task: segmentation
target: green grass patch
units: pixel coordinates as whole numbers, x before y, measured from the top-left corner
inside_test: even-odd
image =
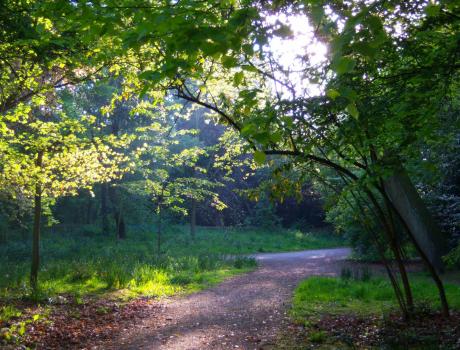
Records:
[[[332,314],[353,313],[364,315],[386,312],[398,307],[391,284],[388,279],[381,277],[373,277],[365,281],[361,280],[326,277],[311,277],[299,284],[294,293],[292,312],[293,317],[298,321],[304,321],[313,316],[325,314]],[[428,277],[418,274],[411,276],[411,283],[415,300],[420,303],[436,308],[440,308],[437,290],[434,284]],[[448,300],[452,308],[460,309],[460,286],[446,283],[445,287]]]
[[[221,281],[227,277],[250,270],[256,266],[255,260],[244,256],[252,253],[324,248],[343,245],[338,239],[324,233],[315,234],[279,229],[273,232],[251,229],[199,229],[193,241],[185,226],[169,227],[164,234],[161,255],[156,251],[154,227],[138,227],[131,229],[126,240],[117,241],[113,238],[99,234],[86,235],[76,234],[71,231],[61,234],[56,230],[52,233],[45,233],[41,242],[41,267],[39,275],[39,290],[32,294],[28,282],[30,267],[30,257],[31,247],[29,241],[13,241],[0,246],[0,302],[4,304],[9,300],[27,297],[35,300],[53,302],[58,295],[72,295],[78,300],[87,295],[95,295],[120,291],[119,295],[131,297],[139,295],[156,296],[168,296],[178,293],[196,291]]]
[[[165,250],[171,250],[182,251],[183,248],[189,251],[204,251],[225,254],[248,254],[266,252],[273,252],[294,251],[312,249],[318,249],[338,247],[346,245],[340,237],[332,234],[328,231],[320,230],[322,231],[303,232],[299,230],[291,230],[279,228],[275,228],[269,232],[267,229],[247,228],[199,228],[196,241],[191,242],[186,232],[180,235],[176,235],[175,240],[168,240],[165,246]]]

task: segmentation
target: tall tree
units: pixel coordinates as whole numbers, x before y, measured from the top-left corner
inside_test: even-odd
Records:
[[[303,162],[319,169],[326,167],[335,170],[345,182],[359,185],[376,213],[389,242],[395,242],[393,214],[401,221],[438,285],[445,312],[447,308],[442,286],[435,270],[441,268],[439,237],[434,234],[435,225],[428,214],[421,217],[416,213],[427,212],[411,182],[404,180],[404,162],[416,151],[418,142],[436,138],[437,112],[455,94],[454,83],[458,77],[458,5],[451,2],[432,4],[426,1],[362,2],[309,1],[304,4],[291,3],[259,4],[245,2],[228,12],[229,20],[224,22],[216,15],[217,25],[207,23],[195,31],[200,38],[190,37],[194,45],[173,44],[166,38],[160,45],[166,63],[153,70],[145,70],[139,77],[152,86],[160,84],[176,90],[178,96],[206,107],[218,113],[222,120],[236,129],[248,140],[258,162],[263,163],[268,155],[293,156],[293,162]],[[327,42],[329,49],[328,59],[318,64],[305,53],[300,76],[302,80],[321,81],[316,96],[309,95],[309,89],[300,89],[289,69],[285,71],[267,46],[271,37],[291,37],[291,30],[280,20],[270,21],[269,15],[300,14],[317,29],[313,42]],[[413,306],[404,266],[399,265],[409,308]],[[279,93],[274,93],[273,84],[284,87]],[[398,245],[392,249],[397,259],[400,255]],[[153,43],[156,38],[148,36],[144,42]],[[217,85],[221,80],[227,81],[226,85]],[[207,8],[207,15],[215,10]],[[403,197],[393,196],[398,191]]]
[[[109,144],[100,138],[92,138],[88,131],[92,126],[93,120],[92,116],[83,116],[78,119],[72,118],[63,113],[59,100],[49,101],[41,100],[33,100],[36,105],[21,103],[13,112],[0,116],[4,126],[0,135],[0,140],[4,146],[1,153],[0,178],[1,188],[11,193],[14,198],[20,196],[33,201],[33,231],[31,285],[35,290],[37,283],[39,264],[39,249],[41,218],[43,206],[48,207],[59,197],[69,195],[76,195],[79,189],[90,189],[94,183],[112,180],[119,177],[123,172],[123,165],[126,161],[124,156],[114,151],[112,147],[114,143]]]

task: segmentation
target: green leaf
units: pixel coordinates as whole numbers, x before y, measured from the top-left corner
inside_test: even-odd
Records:
[[[283,116],[285,117],[282,117],[282,120],[284,124],[285,124],[287,128],[292,128],[293,124],[293,120],[292,117],[287,116]]]
[[[265,162],[266,158],[266,154],[263,152],[257,150],[257,151],[254,152],[254,160],[257,164],[261,165]]]
[[[156,82],[161,80],[162,76],[159,72],[150,70],[146,71],[145,71],[139,74],[139,79],[144,80],[148,80]]]
[[[357,52],[362,55],[371,58],[373,58],[377,52],[377,50],[375,46],[374,48],[375,42],[373,42],[370,44],[366,42],[359,42],[353,45],[353,46],[356,51]]]
[[[253,56],[254,50],[253,46],[249,44],[246,44],[242,46],[243,52],[248,55],[251,56],[252,54]]]
[[[269,142],[271,138],[270,134],[268,132],[264,131],[265,132],[256,133],[258,134],[253,135],[253,138],[258,142],[262,144],[265,144]]]
[[[244,73],[242,72],[238,72],[234,74],[233,80],[233,84],[236,88],[237,87],[243,82],[244,77]]]
[[[243,70],[250,72],[258,72],[257,68],[253,67],[255,66],[249,65],[243,65],[241,66]]]
[[[324,8],[320,5],[315,5],[311,10],[311,14],[313,21],[315,24],[319,24],[324,16]]]
[[[356,62],[353,58],[345,56],[343,56],[336,60],[336,61],[333,65],[334,70],[340,75],[343,74],[347,73],[353,70],[356,64]]]
[[[351,103],[347,105],[346,110],[350,115],[356,119],[360,118],[359,117],[359,112],[356,106],[356,104],[352,103]]]
[[[441,10],[439,5],[429,4],[425,9],[425,13],[430,17],[434,17],[438,15],[439,15],[440,11]]]
[[[237,66],[238,62],[236,58],[231,56],[224,56],[222,59],[222,65],[226,68],[231,68]]]
[[[357,93],[352,89],[347,86],[342,86],[339,91],[341,96],[345,97],[346,98],[351,102],[354,102],[357,98]]]
[[[281,141],[282,140],[282,136],[283,136],[281,132],[279,131],[277,131],[270,134],[270,140],[273,142],[277,143]]]
[[[338,90],[333,89],[329,89],[328,91],[327,89],[326,95],[333,100],[334,100],[338,97],[340,96],[340,92],[336,91]]]
[[[256,131],[257,128],[255,124],[251,123],[244,125],[242,129],[241,130],[241,134],[244,136],[248,136],[252,134]]]
[[[369,46],[373,48],[377,48],[381,46],[387,39],[387,37],[384,31],[382,31],[375,35],[375,37],[369,44]]]
[[[141,98],[145,97],[146,94],[149,89],[149,86],[148,85],[144,85],[140,92],[139,93],[139,98],[143,99]]]
[[[375,33],[379,33],[377,32],[383,31],[383,24],[380,17],[376,16],[371,16],[367,18],[366,21],[369,26],[370,30],[374,32]]]

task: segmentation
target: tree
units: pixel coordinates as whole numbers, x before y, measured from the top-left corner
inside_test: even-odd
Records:
[[[153,205],[152,210],[157,218],[157,252],[161,253],[162,228],[165,209],[187,215],[187,201],[201,202],[207,200],[211,200],[211,205],[220,210],[225,209],[225,204],[221,201],[214,189],[222,184],[202,178],[196,175],[207,171],[198,165],[200,157],[206,155],[206,151],[194,138],[189,137],[198,131],[194,129],[176,129],[177,119],[186,117],[186,107],[173,103],[154,108],[146,102],[142,106],[144,113],[154,114],[153,122],[150,126],[139,128],[138,132],[142,132],[140,139],[143,143],[136,153],[137,168],[143,179],[129,183],[125,185],[132,190],[147,194]]]
[[[220,26],[212,27],[210,23],[196,32],[205,38],[211,36],[208,42],[196,41],[192,48],[170,43],[167,37],[162,44],[162,56],[168,63],[155,70],[144,71],[140,76],[144,81],[176,90],[177,96],[215,111],[223,121],[237,130],[248,140],[258,162],[263,163],[268,155],[293,156],[292,162],[315,166],[321,171],[325,167],[335,170],[346,185],[359,185],[393,248],[403,283],[408,311],[413,307],[409,283],[395,238],[395,216],[402,223],[439,287],[445,314],[447,307],[442,286],[434,268],[441,268],[439,237],[433,234],[436,227],[404,169],[404,161],[413,155],[421,141],[428,142],[436,138],[437,110],[453,96],[458,69],[458,45],[456,35],[458,29],[457,4],[431,5],[424,1],[399,2],[353,3],[310,1],[304,6],[293,4],[259,5],[244,2],[239,8],[229,12],[230,19],[225,23],[215,16]],[[302,79],[322,82],[317,95],[312,97],[299,89],[270,53],[266,45],[272,36],[289,37],[291,33],[281,21],[271,23],[265,19],[272,13],[302,13],[309,17],[318,34],[314,40],[328,42],[330,50],[329,59],[319,65],[311,63],[307,54],[301,73]],[[283,86],[283,92],[274,95],[272,87],[274,83]],[[396,192],[403,194],[404,200],[394,196]],[[153,43],[155,39],[148,37],[145,43]],[[216,86],[222,80],[227,81],[227,85]]]
[[[16,109],[12,112],[2,115],[0,121],[3,126],[0,136],[0,142],[2,146],[0,173],[0,180],[1,188],[9,192],[14,198],[22,197],[33,201],[33,233],[31,279],[31,287],[36,290],[40,258],[39,248],[41,219],[43,208],[48,209],[58,197],[77,194],[79,189],[90,189],[94,183],[112,180],[121,176],[126,158],[113,150],[114,140],[110,144],[101,138],[91,138],[88,132],[94,120],[92,116],[82,116],[78,119],[72,118],[63,113],[58,100],[53,101],[34,98],[31,103],[20,103]]]
[[[420,144],[443,143],[443,138],[436,133],[439,127],[439,111],[451,104],[458,91],[458,57],[459,6],[456,2],[400,1],[352,2],[311,0],[304,2],[214,1],[198,2],[189,0],[177,2],[125,2],[121,5],[113,2],[66,4],[66,11],[75,7],[75,15],[69,15],[69,22],[86,42],[91,42],[92,53],[76,61],[84,72],[93,70],[101,63],[116,57],[118,62],[110,67],[111,71],[125,78],[123,94],[147,95],[158,103],[171,96],[164,91],[174,91],[178,97],[205,107],[217,114],[221,122],[232,127],[245,138],[256,162],[262,164],[276,157],[282,170],[297,169],[330,185],[338,192],[351,197],[350,205],[369,209],[374,215],[396,259],[403,288],[402,309],[409,312],[413,305],[409,282],[401,257],[401,249],[396,239],[396,226],[400,222],[437,283],[446,315],[448,310],[441,281],[435,270],[441,268],[442,241],[432,233],[438,230],[414,186],[407,166],[420,151]],[[314,28],[313,44],[326,43],[329,49],[326,59],[319,62],[312,60],[308,50],[301,52],[300,65],[296,72],[280,63],[268,45],[273,38],[290,39],[292,32],[282,17],[300,15]],[[299,79],[316,85],[316,92],[311,96],[311,86],[298,85]],[[340,182],[330,182],[330,170]],[[61,31],[46,30],[52,36]]]

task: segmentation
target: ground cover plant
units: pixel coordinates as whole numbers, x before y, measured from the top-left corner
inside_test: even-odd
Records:
[[[312,277],[300,283],[294,292],[291,314],[296,326],[290,326],[291,334],[280,338],[280,347],[290,346],[295,338],[299,343],[300,348],[327,348],[331,347],[352,348],[415,349],[453,349],[458,347],[460,308],[460,285],[451,283],[445,284],[448,301],[453,311],[450,319],[443,319],[439,311],[440,307],[436,289],[430,281],[428,276],[422,272],[411,273],[410,277],[415,297],[418,302],[413,317],[406,321],[398,310],[398,305],[389,279],[381,275],[373,276],[368,269],[358,270],[343,269],[341,277]]]
[[[34,291],[30,288],[28,278],[29,266],[27,257],[31,248],[29,242],[17,241],[2,245],[0,249],[2,272],[0,279],[0,320],[2,328],[9,329],[3,332],[3,339],[16,339],[20,336],[26,337],[25,328],[34,321],[46,319],[48,314],[64,313],[71,317],[70,309],[100,304],[96,309],[107,309],[104,313],[113,313],[113,303],[118,302],[128,308],[134,303],[133,298],[170,296],[175,294],[193,292],[217,283],[230,276],[252,270],[257,264],[249,255],[253,253],[325,248],[344,245],[340,239],[325,232],[303,233],[297,230],[275,229],[271,232],[248,228],[199,228],[193,240],[189,234],[186,226],[169,226],[164,233],[162,254],[157,254],[155,235],[145,227],[131,228],[129,237],[122,241],[96,233],[75,236],[70,233],[49,233],[43,237],[41,250],[43,262],[38,289]],[[37,308],[32,306],[38,304],[43,306]],[[88,226],[85,232],[92,232]]]
[[[43,268],[41,272],[40,293],[32,296],[37,298],[52,297],[62,293],[68,293],[78,296],[110,290],[127,288],[132,292],[144,295],[170,295],[185,289],[197,290],[215,277],[224,276],[235,269],[255,266],[254,260],[244,256],[234,257],[243,254],[327,248],[345,245],[342,240],[326,232],[312,233],[303,233],[298,230],[274,229],[272,233],[250,228],[232,229],[200,228],[193,241],[184,226],[177,226],[166,229],[161,256],[157,254],[154,233],[140,230],[123,241],[118,241],[100,234],[90,237],[73,236],[69,234],[60,237],[58,232],[44,237],[42,242]],[[15,241],[1,246],[1,262],[3,273],[0,278],[0,297],[5,298],[13,297],[18,298],[29,295],[28,278],[29,265],[27,259],[30,249],[30,242]]]

